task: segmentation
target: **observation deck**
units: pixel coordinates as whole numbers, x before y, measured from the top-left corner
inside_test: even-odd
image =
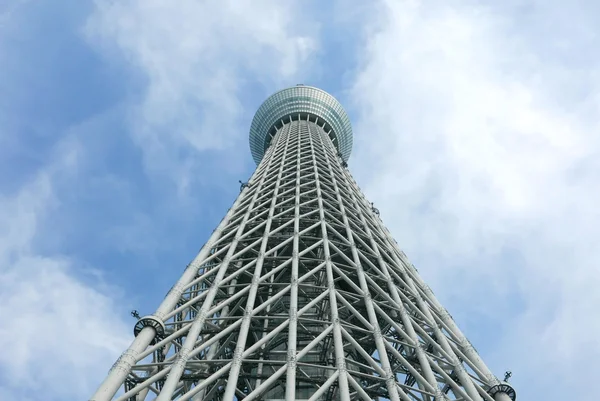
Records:
[[[352,151],[353,136],[350,121],[345,111],[341,105],[332,95],[318,88],[302,85],[298,85],[275,92],[258,109],[251,124],[249,139],[251,153],[255,163],[259,164],[275,133],[285,124],[293,120],[303,119],[315,122],[327,132],[343,160],[347,162]]]

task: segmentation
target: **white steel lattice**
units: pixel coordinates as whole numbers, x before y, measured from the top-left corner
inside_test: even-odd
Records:
[[[213,234],[153,315],[141,318],[135,328],[136,338],[115,364],[92,400],[283,400],[467,400],[506,401],[515,399],[514,389],[497,379],[489,370],[399,248],[351,176],[323,123],[310,114],[303,116],[288,116],[281,122],[256,171]]]

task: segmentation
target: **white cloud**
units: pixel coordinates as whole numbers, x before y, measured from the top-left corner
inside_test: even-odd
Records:
[[[54,190],[55,180],[69,175],[69,171],[77,168],[77,143],[67,143],[59,147],[58,160],[37,173],[32,181],[23,185],[16,194],[0,197],[0,321],[0,342],[3,350],[0,354],[0,394],[7,399],[46,399],[51,400],[82,399],[89,396],[117,357],[128,345],[131,326],[125,324],[119,316],[124,314],[116,304],[121,297],[116,290],[105,285],[97,271],[79,265],[65,256],[42,253],[37,248],[37,243],[41,237],[53,235],[52,229],[44,225],[44,220],[60,200]]]
[[[302,19],[303,6],[287,1],[221,1],[217,3],[206,1],[179,1],[175,7],[171,2],[155,0],[130,0],[123,2],[97,2],[96,10],[89,21],[86,31],[92,42],[102,46],[106,55],[112,60],[124,58],[143,82],[143,93],[140,99],[133,99],[132,129],[135,139],[144,152],[147,169],[155,173],[167,168],[179,182],[180,189],[185,189],[192,178],[198,179],[197,163],[201,161],[198,152],[210,149],[220,149],[240,143],[246,144],[249,120],[241,124],[240,118],[250,116],[253,111],[243,110],[241,104],[242,88],[247,93],[264,85],[274,89],[304,73],[317,47],[316,36],[317,27],[307,19]],[[239,157],[231,157],[230,164],[240,165]]]
[[[597,201],[600,195],[598,118],[600,80],[597,73],[600,57],[591,54],[576,64],[565,49],[571,43],[599,44],[586,33],[599,23],[579,10],[585,2],[569,7],[531,3],[530,9],[507,3],[493,9],[471,2],[383,1],[380,14],[368,22],[361,67],[352,91],[353,107],[360,115],[355,124],[356,142],[350,166],[402,246],[454,315],[466,324],[465,332],[475,334],[481,323],[468,318],[469,313],[492,320],[498,344],[478,344],[490,364],[513,368],[520,397],[555,398],[568,395],[567,386],[557,389],[556,377],[582,390],[598,371],[586,358],[600,354],[600,344],[595,335],[600,329],[600,321],[594,318],[600,305],[596,289],[600,283],[600,255],[595,244],[600,235]],[[559,15],[580,15],[582,20],[559,19]],[[575,398],[586,399],[584,389]],[[592,47],[580,49],[592,53]]]

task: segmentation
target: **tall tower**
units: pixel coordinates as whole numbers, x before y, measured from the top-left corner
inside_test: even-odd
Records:
[[[258,110],[250,128],[250,149],[258,167],[212,235],[169,292],[154,314],[140,318],[134,328],[135,340],[116,362],[91,400],[128,400],[304,400],[481,401],[515,401],[516,395],[512,387],[494,376],[392,238],[372,204],[368,202],[346,168],[352,145],[352,129],[345,111],[333,97],[320,89],[301,85],[279,91],[267,99]]]

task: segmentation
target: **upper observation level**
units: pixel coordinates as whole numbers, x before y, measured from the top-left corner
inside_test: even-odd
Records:
[[[304,119],[312,121],[323,127],[328,133],[341,156],[344,161],[348,161],[352,149],[353,137],[350,121],[345,111],[341,105],[333,96],[322,90],[311,86],[299,85],[275,92],[258,109],[251,124],[249,140],[253,159],[258,165],[278,129],[291,120]]]

